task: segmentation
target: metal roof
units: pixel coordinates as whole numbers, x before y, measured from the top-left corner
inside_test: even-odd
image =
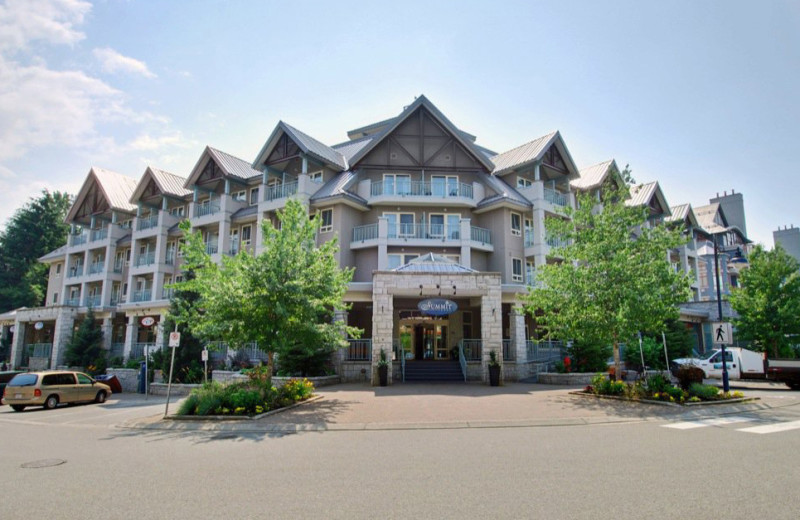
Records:
[[[94,167],[91,170],[94,174],[111,208],[129,212],[135,212],[138,208],[130,202],[130,198],[137,185],[137,180],[127,176],[105,169]]]
[[[161,193],[165,195],[169,195],[180,198],[187,197],[193,193],[183,187],[187,179],[162,170],[148,166],[144,174],[139,181],[131,197],[130,202],[135,203],[141,198],[147,185],[147,180],[152,178]]]
[[[391,270],[395,272],[435,273],[476,273],[477,271],[464,266],[444,257],[431,252],[412,260],[408,263]]]
[[[687,218],[691,210],[691,206],[689,203],[670,207],[671,212],[671,216],[666,220],[674,222],[678,222],[682,221]]]
[[[580,170],[579,174],[579,178],[573,180],[569,183],[573,188],[581,190],[589,190],[600,186],[604,182],[608,175],[616,166],[614,159],[611,159]]]
[[[356,173],[348,170],[340,173],[323,185],[311,198],[311,200],[317,200],[337,195],[341,195],[345,193],[347,189],[357,177]]]
[[[231,219],[234,220],[254,215],[257,215],[258,211],[258,205],[253,205],[242,208],[238,210],[232,214]]]
[[[533,204],[518,192],[501,178],[495,177],[492,175],[486,175],[483,179],[485,183],[489,185],[498,194],[484,198],[478,203],[478,207],[483,207],[492,203],[505,200],[514,202],[529,207]]]
[[[494,156],[490,159],[494,164],[493,175],[499,175],[528,164],[540,159],[549,146],[556,138],[558,131],[554,131],[546,135],[507,151]]]
[[[311,137],[297,129],[281,121],[278,125],[282,125],[289,136],[307,153],[343,170],[347,169],[347,162],[341,154],[332,148]]]
[[[207,146],[207,150],[217,163],[228,175],[244,179],[249,179],[261,175],[261,172],[252,168],[250,163],[232,155],[217,149]]]
[[[371,135],[362,138],[338,144],[332,147],[336,152],[341,154],[348,162],[363,148],[369,145],[375,137]]]
[[[38,261],[44,263],[55,260],[64,259],[67,247],[68,246],[64,245],[44,255],[38,259]]]

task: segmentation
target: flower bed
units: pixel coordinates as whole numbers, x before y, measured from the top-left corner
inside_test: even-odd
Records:
[[[686,389],[674,385],[665,377],[661,375],[654,375],[645,380],[631,383],[609,379],[605,374],[597,374],[592,378],[592,382],[584,389],[584,393],[600,396],[612,396],[631,400],[656,401],[677,404],[690,404],[704,402],[717,402],[743,399],[745,395],[741,392],[722,392],[716,386],[697,383],[690,383]]]
[[[177,415],[182,416],[253,416],[289,406],[313,396],[314,385],[306,379],[292,379],[277,387],[272,385],[271,379],[262,373],[252,373],[247,381],[224,384],[216,382],[210,382],[192,391],[179,407]]]

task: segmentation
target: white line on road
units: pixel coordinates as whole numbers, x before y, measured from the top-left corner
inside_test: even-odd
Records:
[[[683,430],[730,424],[753,421],[755,419],[744,417],[734,416],[732,417],[725,417],[709,419],[699,419],[701,420],[683,422],[665,425],[663,427]]]
[[[766,434],[787,431],[796,429],[800,429],[800,420],[797,421],[787,422],[758,426],[736,430],[744,432],[759,434]]]

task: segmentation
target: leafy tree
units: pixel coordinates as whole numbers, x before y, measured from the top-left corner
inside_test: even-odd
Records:
[[[90,307],[85,317],[66,348],[65,355],[65,360],[68,365],[84,367],[88,371],[92,373],[103,373],[106,367],[106,353],[102,346],[103,333],[99,323],[95,319],[94,309]]]
[[[678,318],[678,304],[689,299],[689,281],[686,275],[672,270],[667,260],[666,251],[686,243],[679,230],[668,229],[664,224],[647,225],[648,208],[627,206],[624,202],[628,195],[627,188],[607,191],[603,196],[603,210],[598,213],[591,211],[597,202],[589,195],[580,195],[577,209],[567,208],[566,213],[571,219],[548,218],[548,231],[571,244],[555,251],[564,261],[557,264],[549,264],[537,269],[537,280],[542,283],[526,296],[525,309],[533,315],[542,314],[535,319],[547,328],[548,334],[564,339],[572,339],[585,344],[612,345],[616,373],[621,373],[619,343],[632,343],[638,332],[644,330],[660,334],[668,320]]]
[[[740,276],[741,287],[732,291],[729,298],[732,306],[739,316],[733,320],[739,338],[752,341],[757,349],[768,352],[771,357],[794,357],[792,344],[797,342],[797,336],[800,332],[800,275],[798,261],[791,256],[778,244],[770,252],[758,244],[749,256],[749,268],[745,269]]]
[[[267,353],[270,369],[274,364],[274,354],[285,360],[309,359],[327,356],[336,349],[346,346],[345,334],[357,335],[359,330],[333,320],[334,309],[346,309],[343,298],[354,269],[341,269],[335,257],[339,242],[334,239],[317,246],[316,239],[319,222],[317,218],[309,219],[306,209],[299,201],[289,200],[284,210],[277,213],[281,223],[280,229],[274,228],[269,220],[264,220],[262,226],[265,248],[257,257],[244,250],[233,257],[223,256],[220,264],[214,263],[206,252],[200,233],[190,231],[189,222],[181,223],[187,241],[184,246],[185,267],[195,273],[195,277],[176,284],[178,289],[196,292],[199,297],[193,310],[187,306],[175,310],[174,317],[178,323],[186,324],[195,335],[206,340],[222,339],[232,346],[255,342]]]
[[[46,265],[38,263],[38,258],[65,244],[68,228],[64,220],[71,204],[71,198],[68,194],[44,190],[39,198],[33,199],[16,211],[0,234],[0,313],[23,306],[33,307],[44,304],[47,286],[48,274]]]

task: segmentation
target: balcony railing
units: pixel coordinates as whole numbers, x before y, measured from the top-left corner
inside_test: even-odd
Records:
[[[349,339],[349,345],[346,354],[346,360],[351,361],[371,361],[372,357],[372,343],[371,339]]]
[[[64,305],[71,306],[80,306],[80,299],[81,298],[78,297],[74,298],[70,298],[66,299],[65,298]]]
[[[95,241],[105,240],[108,236],[108,228],[104,226],[104,228],[92,230],[90,236],[90,241],[94,242]]]
[[[82,233],[81,234],[71,235],[70,238],[69,242],[71,246],[76,246],[84,244],[87,242],[87,235]]]
[[[134,291],[133,296],[132,302],[142,302],[151,300],[151,294],[152,294],[151,290],[143,290],[141,291]]]
[[[164,288],[163,290],[162,288],[162,293],[161,298],[164,300],[171,300],[174,294],[174,289],[170,288]]]
[[[530,247],[534,245],[535,238],[535,234],[533,229],[526,229],[524,232],[524,247]]]
[[[482,357],[482,339],[463,339],[460,341],[461,349],[463,350],[464,356],[467,361],[481,361]]]
[[[84,300],[84,306],[89,307],[96,307],[100,306],[101,302],[101,298],[102,299],[100,295],[96,295],[94,296],[87,296]]]
[[[67,274],[67,278],[69,278],[78,277],[83,275],[83,264],[79,264],[74,266],[73,266],[68,270]]]
[[[566,247],[570,245],[572,241],[553,235],[547,235],[545,240],[547,244],[551,247]]]
[[[119,303],[124,303],[125,301],[125,297],[124,295],[120,295],[118,291],[116,292],[112,292],[110,302],[111,305],[116,305]]]
[[[401,180],[389,181],[384,180],[371,183],[371,196],[396,196],[403,197],[410,196],[439,198],[454,197],[459,197],[473,199],[473,187],[471,184],[461,183],[425,182],[417,181],[403,181]]]
[[[566,353],[564,344],[560,341],[530,341],[526,341],[527,360],[530,362],[547,362],[562,359]]]
[[[290,197],[296,194],[298,189],[298,181],[277,185],[268,186],[266,191],[265,198],[266,201],[270,201],[282,198]]]
[[[137,231],[141,231],[157,227],[159,218],[157,213],[146,217],[139,217],[137,220]]]
[[[471,231],[471,240],[475,242],[480,242],[486,244],[492,244],[491,232],[487,229],[471,226],[470,233]]]
[[[516,353],[511,340],[509,339],[503,339],[502,341],[503,361],[514,361],[516,358]]]
[[[209,243],[205,243],[205,250],[207,254],[216,254],[218,251],[218,242],[207,242]]]
[[[214,214],[220,211],[220,201],[216,199],[212,201],[208,201],[195,205],[195,217],[201,217]]]
[[[566,207],[568,204],[568,200],[569,200],[567,195],[550,188],[544,188],[544,198],[549,202],[555,205]]]
[[[147,266],[151,265],[155,263],[155,251],[151,251],[144,254],[141,254],[137,256],[135,265],[138,267],[143,266]]]
[[[153,343],[132,343],[129,355],[128,360],[134,360],[144,358],[146,354],[148,355],[153,353],[156,349],[156,345]]]
[[[116,273],[121,273],[123,269],[124,263],[124,261],[120,260],[116,260],[113,267],[113,272]]]
[[[95,274],[103,272],[105,266],[104,261],[100,261],[90,264],[88,272],[90,274]]]
[[[353,235],[352,242],[361,242],[369,240],[374,240],[378,238],[378,224],[369,224],[367,225],[358,226],[353,228]]]
[[[175,261],[175,255],[174,251],[167,251],[165,262],[168,265],[174,265]]]

